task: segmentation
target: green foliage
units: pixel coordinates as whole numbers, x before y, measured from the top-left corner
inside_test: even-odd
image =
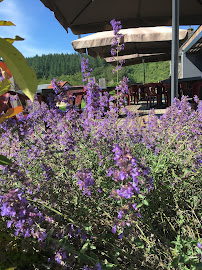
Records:
[[[198,240],[194,240],[190,237],[188,237],[184,239],[179,235],[176,237],[176,241],[171,242],[176,246],[172,249],[173,257],[173,259],[171,264],[170,265],[170,269],[176,268],[178,269],[189,270],[202,269],[202,263],[198,262],[198,254],[202,255],[202,251],[197,247]]]
[[[0,155],[0,165],[7,165],[11,164],[11,161],[9,159],[2,155]]]
[[[170,73],[170,68],[169,61],[164,61],[166,62],[147,63],[145,63],[145,82],[148,83],[156,82],[160,81],[169,77]],[[143,64],[140,64],[136,65],[127,67],[128,73],[128,77],[131,83],[132,82],[142,82],[143,84],[144,79]]]
[[[80,58],[78,54],[50,54],[48,55],[36,56],[31,58],[27,58],[28,63],[36,72],[39,84],[50,83],[54,76],[58,81],[67,81],[73,85],[78,85],[82,84],[82,79],[80,63]],[[116,83],[116,73],[113,74],[112,71],[114,68],[112,65],[108,64],[102,59],[89,57],[90,62],[90,66],[93,70],[91,76],[96,78],[97,83],[100,78],[106,78],[107,86],[114,86]],[[170,73],[170,66],[168,61],[164,62],[152,63],[145,63],[146,77],[146,83],[156,82],[165,79],[169,77]],[[144,78],[143,71],[143,64],[138,65],[123,67],[119,72],[119,77],[128,76],[130,83],[143,82]]]
[[[25,95],[33,101],[37,88],[37,84],[38,84],[35,72],[32,69],[27,63],[25,59],[21,53],[11,44],[5,40],[1,38],[0,39],[0,55],[13,75],[16,82]]]
[[[43,79],[41,78],[49,79],[49,82],[54,77],[58,77],[62,75],[73,75],[76,73],[81,71],[80,62],[80,58],[78,54],[71,54],[73,55],[65,54],[50,54],[48,55],[42,55],[40,58],[37,54],[36,56],[31,58],[27,58],[27,61],[30,66],[35,70],[38,79]]]
[[[14,236],[9,234],[7,229],[3,220],[1,218],[0,223],[0,270],[4,270],[25,269],[32,269],[33,264],[40,269],[44,269],[42,268],[41,268],[43,264],[43,255],[45,254],[39,254],[38,246],[33,244],[31,248],[31,243],[28,241],[20,241]],[[44,265],[46,261],[44,259]]]
[[[12,74],[13,75],[16,82],[25,95],[33,101],[37,88],[37,84],[38,84],[36,75],[32,69],[27,63],[23,55],[11,44],[15,41],[20,41],[25,40],[19,36],[15,36],[15,38],[0,38],[0,57],[2,57],[9,70]],[[0,21],[0,26],[16,26],[10,21]],[[1,85],[1,89],[3,93],[7,93],[5,91],[9,89],[9,84],[5,81],[4,80],[4,84],[6,83],[6,85]]]

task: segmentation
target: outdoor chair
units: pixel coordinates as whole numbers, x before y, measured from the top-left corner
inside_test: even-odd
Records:
[[[197,95],[200,100],[202,100],[202,81],[198,82],[196,82],[192,85],[193,91],[193,96]]]
[[[75,101],[75,105],[78,109],[79,113],[82,113],[81,104],[83,96],[83,94],[80,94],[76,95]]]
[[[46,104],[47,100],[46,102],[46,97],[45,96],[41,94],[37,94],[37,98],[40,104],[42,103],[40,102],[45,102]]]
[[[170,83],[168,84],[163,84],[163,93],[165,101],[166,108],[167,107],[171,106],[171,85]]]
[[[80,113],[82,112],[81,105],[82,99],[84,95],[84,92],[77,92],[71,93],[67,92],[67,97],[69,98],[69,102],[68,100],[69,104],[70,104],[76,107]]]
[[[164,98],[164,103],[167,108],[168,105],[168,97],[169,99],[168,94],[169,93],[167,88],[163,85],[162,90],[162,95]],[[170,89],[169,90],[170,92]]]
[[[130,105],[130,101],[131,103],[134,99],[134,104],[137,103],[138,105],[139,98],[139,94],[138,89],[139,89],[138,85],[131,85],[128,87],[129,93],[130,94],[126,94],[126,96],[128,100],[128,105]]]
[[[193,96],[193,91],[192,87],[190,87],[187,83],[183,82],[181,83],[179,83],[179,88],[178,86],[179,92],[182,94],[180,95],[188,96],[190,98],[194,97]]]
[[[146,90],[144,85],[139,85],[138,87],[140,88],[138,90],[140,94],[140,100],[146,100]]]
[[[148,105],[150,102],[150,106],[151,108],[151,104],[153,101],[153,105],[154,107],[154,102],[155,98],[157,101],[157,93],[156,84],[146,84],[145,87],[146,99],[147,103],[147,107],[148,109]]]

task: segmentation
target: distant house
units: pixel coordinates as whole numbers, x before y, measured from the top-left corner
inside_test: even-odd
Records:
[[[59,82],[60,86],[63,87],[71,87],[72,85],[66,81],[62,82]],[[48,85],[46,89],[53,89],[53,87],[51,83],[50,85]]]
[[[40,84],[42,85],[38,85],[37,90],[38,95],[39,94],[42,93],[43,88],[44,89],[48,89],[46,88],[50,85],[48,84]]]

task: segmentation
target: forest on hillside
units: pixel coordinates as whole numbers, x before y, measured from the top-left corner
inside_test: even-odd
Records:
[[[80,55],[76,53],[72,54],[65,54],[51,54],[27,58],[28,63],[36,72],[39,84],[50,83],[53,78],[55,78],[59,81],[67,81],[73,85],[81,85],[82,83],[81,64],[80,66],[81,59]],[[116,74],[112,73],[113,66],[105,62],[104,59],[99,58],[93,58],[88,55],[90,66],[93,70],[91,73],[91,76],[96,78],[96,82],[100,78],[105,78],[108,86],[116,85]],[[148,63],[145,64],[146,83],[155,82],[168,78],[170,74],[170,69],[169,60],[164,62]],[[143,68],[143,64],[136,65],[123,67],[119,74],[120,79],[124,76],[128,76],[130,83],[143,82],[144,78]],[[88,57],[85,54],[84,57]]]

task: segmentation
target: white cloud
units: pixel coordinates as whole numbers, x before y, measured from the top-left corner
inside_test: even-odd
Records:
[[[54,43],[50,43],[44,42],[44,36],[42,37],[39,35],[36,36],[37,27],[40,27],[40,12],[36,14],[32,10],[31,5],[35,5],[34,3],[30,3],[30,7],[23,5],[23,1],[35,2],[28,0],[6,0],[0,3],[0,20],[9,20],[13,22],[16,26],[6,26],[0,27],[0,37],[4,38],[7,37],[12,38],[18,35],[25,39],[24,41],[18,41],[14,42],[14,46],[26,57],[31,57],[37,55],[47,54],[52,53],[72,53],[72,51],[68,51],[68,49],[64,51],[64,45],[62,50],[59,45],[58,48]],[[33,10],[36,10],[36,6],[33,6]],[[47,41],[49,38],[47,36]]]
[[[9,26],[1,27],[1,37],[11,37],[11,38],[17,35],[21,36],[26,39],[30,39],[29,30],[28,28],[29,24],[29,17],[23,12],[21,8],[17,3],[16,1],[12,0],[7,0],[0,3],[0,19],[3,20],[9,20],[13,22],[16,26]]]

